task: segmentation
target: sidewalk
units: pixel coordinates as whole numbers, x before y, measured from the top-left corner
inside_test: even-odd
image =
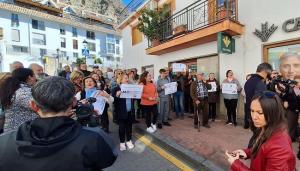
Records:
[[[186,117],[184,120],[176,119],[170,122],[172,126],[170,127],[164,126],[163,128],[156,132],[154,136],[159,137],[165,137],[172,140],[177,144],[190,151],[210,161],[214,164],[226,170],[230,168],[225,157],[225,150],[232,151],[232,150],[241,149],[247,146],[249,140],[252,134],[249,130],[245,130],[242,126],[238,125],[236,128],[232,125],[225,125],[225,122],[223,121],[210,122],[210,130],[202,126],[200,132],[193,127],[193,119]],[[295,154],[298,151],[298,143],[293,144]],[[141,123],[137,125],[144,128],[144,121],[140,119]],[[297,169],[300,170],[300,162],[296,158],[297,162]],[[244,162],[249,166],[249,161]]]

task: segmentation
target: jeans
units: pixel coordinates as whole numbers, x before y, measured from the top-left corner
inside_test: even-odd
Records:
[[[156,124],[157,120],[158,111],[157,106],[157,104],[153,105],[144,105],[142,106],[143,110],[144,114],[145,112],[146,122],[147,127],[148,129],[151,125],[152,122],[152,124]]]
[[[238,99],[224,99],[225,106],[227,110],[228,122],[232,122],[233,119],[233,123],[236,123],[236,111]]]
[[[133,117],[131,113],[132,112],[128,112],[128,116],[127,119],[121,119],[117,122],[119,122],[119,133],[120,143],[124,143],[125,141],[125,137],[126,135],[126,140],[129,141],[131,140],[132,136],[132,123]]]
[[[180,91],[177,91],[177,92],[173,94],[174,98],[175,105],[175,109],[176,115],[177,117],[185,115],[184,114],[184,92]]]
[[[158,119],[158,123],[167,122],[168,122],[169,112],[169,99],[168,97],[166,98],[160,98],[159,103],[159,110]]]

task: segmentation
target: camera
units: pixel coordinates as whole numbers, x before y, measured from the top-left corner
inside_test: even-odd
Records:
[[[279,77],[274,78],[271,82],[269,86],[269,90],[276,92],[276,88],[281,92],[281,96],[288,95],[291,93],[292,93],[292,89],[297,83],[297,81],[288,79],[285,79],[281,76],[277,76]]]
[[[98,122],[96,117],[94,115],[94,110],[93,103],[97,102],[96,101],[96,98],[91,97],[86,99],[88,103],[86,104],[84,104],[80,102],[77,103],[76,111],[75,111],[77,119],[77,122],[81,124],[83,126],[91,127],[95,127],[99,126],[99,122]]]

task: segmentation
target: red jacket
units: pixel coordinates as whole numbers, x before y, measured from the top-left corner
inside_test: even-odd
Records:
[[[141,100],[141,105],[145,105],[149,106],[157,104],[157,100],[151,100],[147,99],[150,97],[155,98],[159,97],[158,96],[157,90],[155,84],[151,83],[147,83],[146,85],[143,85],[143,90]]]
[[[273,133],[273,134],[264,144],[263,143],[257,154],[255,158],[251,157],[251,149],[247,149],[243,150],[246,152],[248,158],[251,158],[251,163],[250,169],[246,166],[239,160],[235,160],[233,164],[231,166],[231,170],[234,171],[249,171],[247,170],[256,171],[295,171],[296,161],[295,162],[295,157],[291,144],[291,140],[287,132],[285,131],[280,131]]]

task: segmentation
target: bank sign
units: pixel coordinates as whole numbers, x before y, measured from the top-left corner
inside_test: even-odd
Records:
[[[218,42],[218,52],[221,53],[231,54],[235,52],[235,39],[231,36],[228,34],[221,32],[219,32],[218,35],[217,44]]]
[[[269,28],[268,22],[266,22],[261,25],[261,30],[255,29],[255,32],[253,32],[256,36],[260,38],[262,42],[267,42],[270,36],[277,30],[278,26],[275,26],[273,23]],[[291,32],[298,31],[300,30],[300,17],[296,18],[295,18],[287,20],[283,23],[282,27],[283,31],[285,31],[287,33]]]

